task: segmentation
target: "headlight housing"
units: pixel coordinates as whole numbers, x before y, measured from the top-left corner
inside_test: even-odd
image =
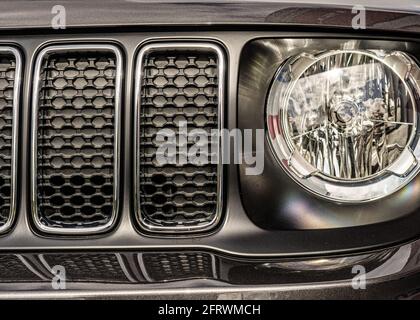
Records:
[[[420,169],[420,144],[418,132],[419,116],[418,109],[420,88],[420,69],[411,57],[399,51],[333,50],[325,52],[303,53],[290,58],[279,67],[271,86],[267,102],[267,120],[270,144],[282,167],[292,178],[309,191],[319,196],[333,201],[357,203],[375,200],[396,192],[414,178]]]

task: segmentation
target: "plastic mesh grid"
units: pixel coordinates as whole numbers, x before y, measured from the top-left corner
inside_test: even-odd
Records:
[[[65,267],[66,277],[69,281],[81,281],[114,282],[126,283],[130,282],[126,276],[115,254],[97,253],[90,253],[86,254],[80,253],[70,253],[66,254],[52,254],[44,255],[45,260],[51,268],[55,266],[61,266]]]
[[[145,54],[142,64],[140,121],[140,139],[139,166],[140,206],[143,222],[149,225],[176,229],[178,227],[197,227],[208,225],[214,218],[217,211],[217,195],[218,176],[217,149],[210,147],[217,142],[208,137],[208,151],[197,151],[196,156],[204,155],[208,161],[204,163],[189,161],[186,153],[197,140],[191,135],[192,130],[204,129],[210,137],[212,129],[218,129],[219,96],[218,98],[218,55],[212,50],[192,50],[168,49],[154,50]],[[156,136],[160,129],[170,129],[178,135],[182,135],[188,145],[187,149],[179,150],[174,154],[167,154],[168,158],[173,157],[173,163],[163,164],[156,160],[159,148],[164,142],[157,141]],[[189,132],[187,138],[182,132]],[[186,124],[186,129],[181,126]]]
[[[27,268],[23,262],[15,255],[11,254],[0,254],[0,282],[22,282],[39,281],[43,281],[40,278]]]
[[[38,208],[40,222],[48,227],[61,228],[81,228],[102,226],[111,220],[113,208],[114,144],[116,58],[114,53],[108,52],[75,52],[55,53],[43,58],[41,70],[41,84],[39,96],[38,126],[37,173]]]
[[[143,262],[149,277],[154,281],[159,281],[178,280],[198,278],[213,278],[214,276],[212,258],[210,254],[198,252],[171,253],[147,253],[142,255]]]
[[[16,62],[16,58],[11,54],[0,53],[0,227],[6,224],[9,218],[11,210],[11,187],[12,155],[13,119],[13,104],[15,80]]]

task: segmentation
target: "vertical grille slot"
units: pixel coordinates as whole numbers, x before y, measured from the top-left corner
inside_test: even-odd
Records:
[[[119,51],[112,46],[94,46],[81,45],[77,46],[50,47],[44,50],[38,58],[36,74],[39,78],[38,85],[35,89],[36,101],[34,118],[36,130],[34,143],[36,147],[34,158],[36,180],[33,191],[36,203],[35,222],[42,231],[57,233],[93,233],[109,229],[115,220],[117,185],[115,181],[118,159],[114,154],[118,152],[117,145],[121,60]]]
[[[154,232],[187,232],[207,230],[215,224],[220,216],[219,207],[221,200],[220,186],[222,173],[219,158],[220,139],[211,139],[212,130],[220,129],[222,124],[223,78],[223,54],[217,46],[210,44],[186,43],[161,43],[147,45],[140,52],[137,63],[138,68],[136,78],[137,88],[137,141],[136,164],[138,172],[136,176],[138,217],[139,222],[146,230]],[[203,129],[208,135],[208,153],[200,153],[208,159],[203,163],[194,162],[187,158],[185,150],[178,149],[175,154],[169,155],[168,160],[172,157],[173,162],[164,164],[158,161],[159,149],[165,142],[158,142],[156,138],[161,129],[170,130],[178,135],[185,131],[181,126],[182,121],[187,127],[188,137],[183,136],[187,143],[187,152],[196,141],[190,134],[194,129]]]
[[[10,48],[0,47],[0,232],[8,231],[13,221],[14,215],[14,200],[15,194],[14,190],[16,173],[15,174],[16,160],[16,143],[15,139],[16,131],[15,127],[17,124],[16,117],[19,106],[18,101],[19,94],[18,89],[20,78],[21,59],[17,50]]]

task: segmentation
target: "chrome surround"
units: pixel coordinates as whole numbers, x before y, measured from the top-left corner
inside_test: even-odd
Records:
[[[420,93],[420,79],[414,78],[419,76],[417,71],[411,74],[411,70],[401,67],[402,62],[394,60],[391,55],[395,52],[388,53],[383,57],[378,57],[378,50],[346,49],[331,50],[314,55],[301,54],[293,58],[304,57],[304,66],[310,66],[315,62],[323,58],[343,51],[353,53],[366,55],[382,63],[395,72],[405,86],[412,102],[414,114],[414,129],[403,151],[393,163],[379,172],[367,178],[350,180],[329,177],[310,165],[305,163],[305,168],[302,164],[299,169],[292,163],[300,161],[289,141],[288,129],[284,129],[282,125],[272,125],[277,135],[273,138],[266,134],[270,148],[279,165],[287,175],[301,187],[312,194],[322,199],[339,203],[347,203],[351,204],[366,203],[382,199],[400,190],[413,180],[420,171],[420,140],[415,141],[418,134],[417,122],[419,117],[419,111],[416,102],[418,102],[413,92]],[[352,199],[342,197],[350,194],[344,189],[368,187],[373,188],[381,183],[393,186],[391,178],[404,180],[390,191],[385,192],[381,195],[376,195],[369,198]],[[266,108],[266,122],[269,127],[273,113],[273,85],[283,67],[282,63],[274,75],[267,97]],[[404,52],[396,51],[409,61],[410,65],[414,65],[420,70],[419,66]],[[284,110],[280,109],[279,115],[282,119],[282,123],[286,123],[286,117]],[[306,69],[301,69],[293,79],[298,79]],[[331,193],[331,189],[340,190],[339,197]],[[322,181],[326,187],[320,188],[317,181]],[[402,169],[397,167],[402,164]]]
[[[72,235],[78,235],[102,233],[110,230],[115,224],[117,217],[119,194],[120,146],[121,116],[121,104],[122,76],[123,68],[121,51],[117,46],[108,44],[56,44],[45,47],[37,55],[33,76],[32,103],[32,117],[31,122],[32,128],[31,132],[32,136],[31,157],[31,194],[32,216],[34,224],[40,231],[51,234]],[[97,227],[81,228],[61,228],[45,226],[40,222],[39,217],[37,201],[37,151],[38,113],[41,65],[44,58],[51,54],[59,52],[68,52],[71,51],[109,51],[115,54],[116,60],[115,95],[115,108],[114,124],[115,128],[114,139],[114,179],[113,210],[110,220],[105,224]]]
[[[134,168],[135,176],[134,180],[135,200],[134,206],[136,220],[142,229],[149,232],[172,235],[176,232],[186,233],[201,232],[208,231],[221,221],[223,196],[223,164],[222,157],[223,143],[222,134],[219,135],[218,148],[218,159],[217,174],[218,178],[217,185],[217,200],[216,211],[212,220],[208,224],[197,226],[185,226],[169,227],[152,225],[144,221],[140,206],[139,178],[140,172],[139,149],[140,141],[140,119],[141,97],[142,62],[146,54],[155,50],[166,49],[183,49],[187,50],[196,49],[205,49],[214,51],[218,58],[218,80],[219,78],[218,93],[219,100],[218,109],[218,129],[220,133],[223,127],[224,119],[224,92],[226,63],[224,53],[220,46],[210,40],[202,41],[195,41],[195,39],[179,40],[158,38],[160,39],[150,39],[146,42],[140,44],[140,49],[135,60],[135,86],[134,90],[135,118],[135,127],[134,125],[135,137]]]
[[[13,47],[0,45],[0,53],[13,54],[16,62],[14,83],[12,121],[12,144],[11,167],[11,193],[10,210],[8,219],[4,225],[0,227],[0,235],[10,230],[15,218],[16,214],[16,196],[17,190],[16,186],[17,176],[17,171],[16,171],[18,160],[18,138],[19,118],[20,98],[20,91],[22,79],[22,59],[20,51]]]

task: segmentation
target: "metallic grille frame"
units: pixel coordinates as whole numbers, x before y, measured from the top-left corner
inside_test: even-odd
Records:
[[[12,141],[11,164],[11,193],[10,210],[8,219],[4,225],[0,227],[0,234],[4,234],[10,230],[15,219],[16,213],[17,190],[16,186],[17,178],[18,150],[18,135],[20,100],[20,93],[22,78],[22,57],[20,52],[18,49],[11,46],[0,44],[0,53],[10,54],[14,56],[16,65],[14,83],[12,121]]]
[[[218,143],[218,157],[217,174],[218,178],[217,183],[216,211],[213,219],[206,224],[198,226],[157,226],[147,223],[143,217],[140,205],[140,182],[138,178],[140,175],[140,145],[141,87],[143,63],[145,55],[156,50],[181,50],[204,49],[214,51],[218,59],[218,80],[219,78],[218,93],[219,100],[218,107],[218,124],[217,129],[221,132],[224,122],[224,95],[226,62],[224,53],[221,46],[211,40],[193,39],[160,39],[149,39],[139,45],[135,59],[135,70],[134,75],[135,79],[134,96],[135,116],[134,139],[135,143],[134,150],[134,170],[135,174],[134,181],[134,190],[135,194],[134,198],[135,218],[140,228],[144,231],[154,234],[173,236],[177,232],[181,232],[177,236],[184,234],[188,234],[208,231],[218,224],[221,219],[223,204],[223,163],[222,159],[223,141],[221,134]]]
[[[36,228],[40,231],[50,234],[63,235],[80,235],[104,233],[110,230],[116,223],[117,217],[119,194],[119,186],[120,154],[121,111],[122,89],[122,75],[123,71],[122,52],[116,45],[106,44],[51,44],[38,52],[33,73],[32,104],[32,117],[31,122],[32,128],[31,132],[32,136],[31,157],[31,187],[32,219]],[[39,97],[41,80],[40,78],[42,62],[48,55],[63,52],[93,51],[108,51],[114,53],[116,58],[115,95],[115,110],[114,153],[114,167],[113,210],[109,221],[105,224],[100,226],[84,228],[60,228],[43,225],[39,219],[37,197],[37,143]]]

